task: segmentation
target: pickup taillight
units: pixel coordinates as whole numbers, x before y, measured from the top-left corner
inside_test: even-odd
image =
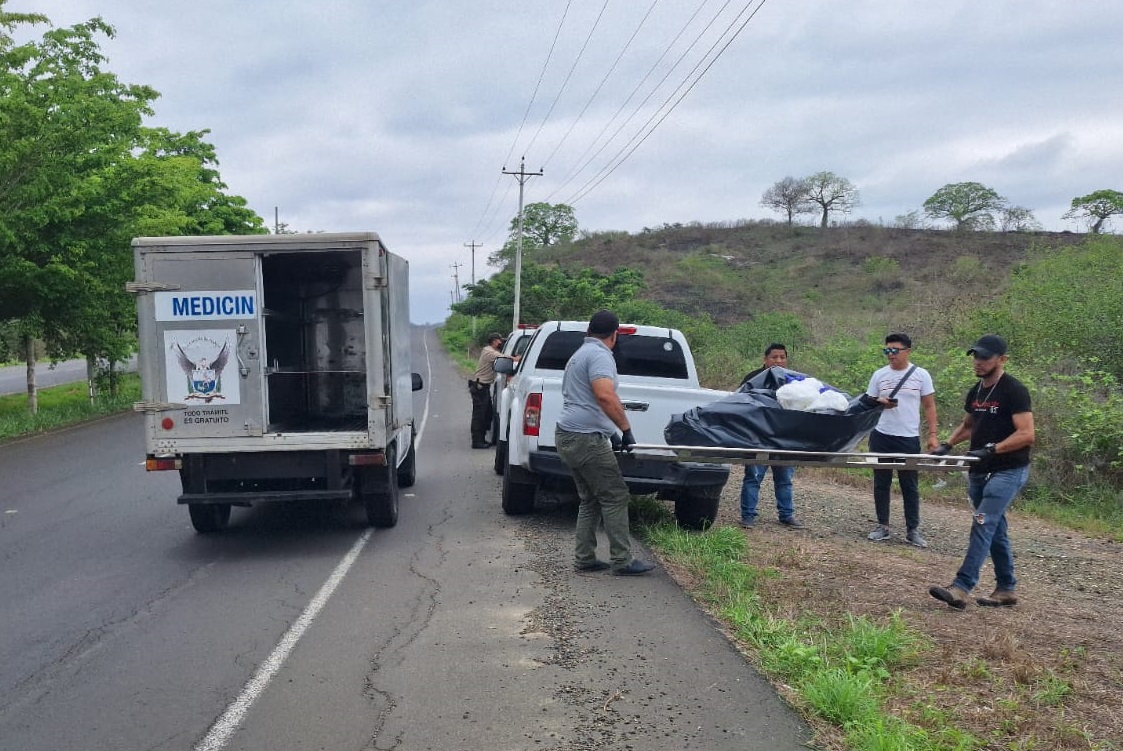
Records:
[[[539,432],[542,402],[542,393],[530,393],[527,398],[523,416],[523,434],[529,436],[538,436]]]

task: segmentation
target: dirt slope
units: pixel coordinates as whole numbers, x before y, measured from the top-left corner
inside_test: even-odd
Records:
[[[922,527],[930,546],[923,550],[904,544],[901,498],[894,491],[891,541],[875,544],[864,539],[875,524],[871,490],[833,482],[828,471],[802,469],[795,474],[796,515],[807,524],[807,530],[792,531],[776,523],[769,479],[764,482],[757,528],[748,531],[751,564],[773,568],[782,575],[768,581],[765,601],[782,617],[795,617],[808,610],[830,623],[854,613],[882,620],[899,609],[908,624],[930,637],[933,645],[916,664],[894,677],[908,688],[894,712],[919,725],[933,728],[954,718],[954,726],[991,741],[992,748],[1077,749],[1121,749],[1123,732],[1123,544],[1083,537],[1012,510],[1009,517],[1017,567],[1019,604],[1012,608],[983,608],[973,604],[961,613],[929,597],[929,585],[950,583],[965,551],[971,518],[966,502],[965,479],[955,474],[947,479],[958,501],[922,500]],[[739,518],[740,473],[738,469],[725,490],[719,523],[735,525]],[[988,562],[975,595],[986,595],[994,588],[993,571]],[[837,734],[826,730],[820,741],[825,747],[837,747]],[[935,709],[947,713],[936,720]]]

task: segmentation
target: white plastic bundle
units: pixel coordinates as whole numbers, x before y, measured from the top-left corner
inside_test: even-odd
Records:
[[[849,402],[845,396],[837,390],[831,389],[826,389],[820,393],[814,401],[808,406],[807,411],[814,412],[837,413],[842,413],[847,411],[849,407]]]
[[[846,412],[849,406],[847,398],[841,393],[825,385],[817,379],[812,377],[807,377],[802,380],[790,382],[779,387],[776,391],[776,397],[782,408],[812,412]]]
[[[783,409],[789,409],[807,411],[811,404],[818,398],[823,385],[817,378],[808,377],[801,380],[790,382],[779,387],[776,391],[776,397]]]

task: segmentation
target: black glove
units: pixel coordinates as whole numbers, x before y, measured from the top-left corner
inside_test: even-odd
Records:
[[[992,457],[996,454],[996,448],[994,443],[989,443],[982,447],[966,452],[966,456],[977,458],[980,462],[984,462]]]
[[[945,442],[941,442],[938,447],[938,448],[930,452],[931,455],[942,456],[947,455],[950,451],[952,447],[949,443]]]
[[[609,437],[612,451],[616,452],[620,452],[622,449],[622,445],[621,436],[614,433]]]
[[[624,430],[620,438],[620,450],[631,453],[637,441],[631,429]]]

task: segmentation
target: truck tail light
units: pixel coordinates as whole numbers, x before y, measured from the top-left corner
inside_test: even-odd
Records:
[[[529,436],[539,436],[542,400],[542,394],[537,392],[528,394],[523,416],[523,434]]]
[[[618,335],[634,335],[637,331],[637,327],[633,325],[627,325],[623,326],[619,326],[617,330]]]
[[[150,456],[146,458],[145,467],[146,471],[157,471],[180,470],[182,467],[182,459],[175,457],[154,457]]]

